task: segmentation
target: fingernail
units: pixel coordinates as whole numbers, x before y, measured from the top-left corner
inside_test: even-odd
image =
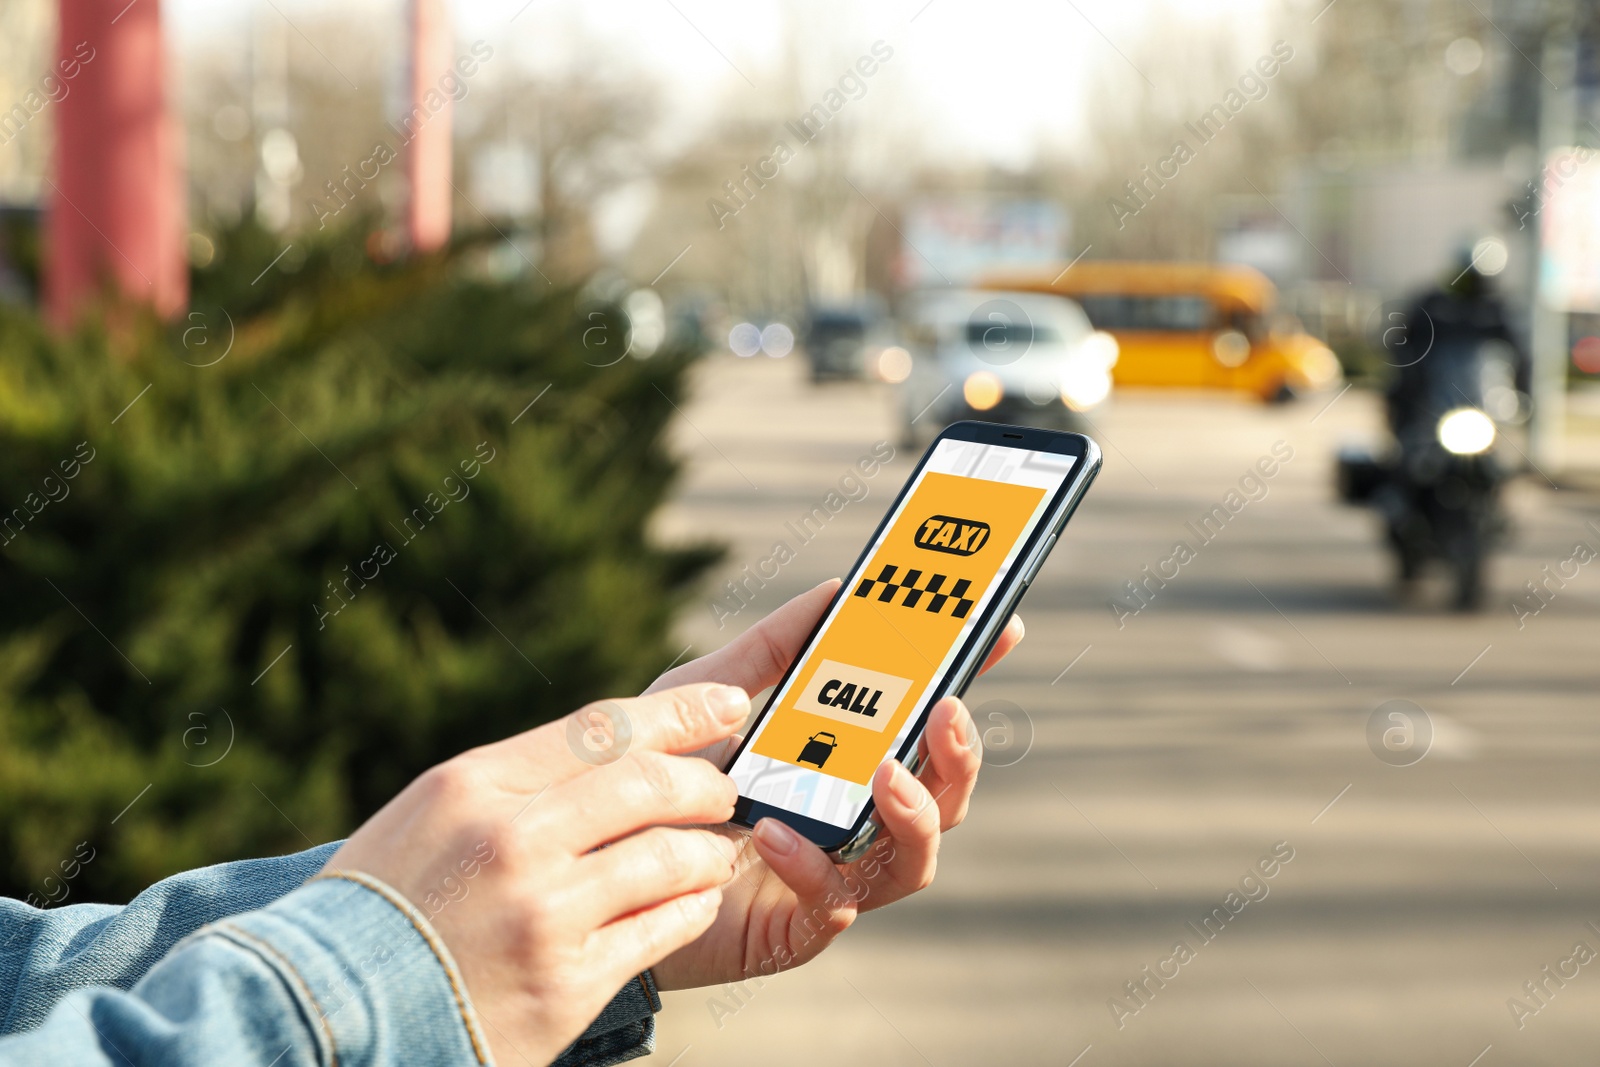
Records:
[[[903,764],[895,763],[895,768],[891,775],[890,788],[895,797],[904,805],[909,808],[916,808],[921,800],[919,795],[920,787],[911,773],[905,769]]]
[[[754,833],[768,849],[777,854],[786,856],[792,854],[799,844],[798,836],[785,824],[775,818],[765,818],[759,822]]]
[[[707,695],[706,700],[714,716],[724,723],[742,723],[750,712],[750,700],[748,694],[741,688],[734,686],[716,686]]]
[[[1025,636],[1026,628],[1024,621],[1020,616],[1013,616],[1013,621],[1015,622],[1017,631],[1017,640],[1019,641]]]

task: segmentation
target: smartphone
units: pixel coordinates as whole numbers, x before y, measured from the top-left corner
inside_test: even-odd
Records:
[[[975,422],[958,422],[945,429],[925,452],[802,649],[749,729],[725,770],[740,790],[731,824],[748,830],[764,817],[778,818],[842,862],[864,853],[877,831],[869,781],[890,755],[915,771],[919,741],[933,706],[947,694],[963,694],[1102,465],[1100,448],[1083,434]]]

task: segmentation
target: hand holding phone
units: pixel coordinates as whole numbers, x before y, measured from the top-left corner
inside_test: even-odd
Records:
[[[871,799],[865,811],[884,832],[875,842],[865,839],[851,862],[837,862],[779,818],[760,819],[749,839],[765,863],[741,859],[741,875],[725,888],[722,907],[712,929],[653,968],[662,989],[686,988],[769,975],[813,958],[861,912],[889,904],[926,886],[932,879],[940,835],[963,819],[980,764],[971,718],[957,698],[940,695],[997,662],[1021,639],[1023,627],[1011,612],[1100,465],[1098,450],[1084,437],[966,423],[943,436],[961,441],[992,439],[1011,451],[1056,451],[1035,465],[1064,473],[1024,536],[1010,546],[1004,579],[985,589],[969,614],[973,628],[952,667],[926,695],[932,707],[921,709],[907,745],[922,758],[915,776],[892,754],[874,770],[864,791]],[[723,681],[756,693],[776,683],[781,691],[817,648],[817,638],[848,586],[832,580],[791,601],[723,649],[668,672],[650,690],[700,681]],[[946,464],[936,440],[851,572],[855,579],[934,457]],[[978,475],[1010,475],[1026,457],[1000,452],[959,448]],[[948,541],[968,547],[994,537],[993,523],[988,534],[950,530]],[[699,754],[721,767],[739,745],[731,740]],[[822,727],[805,736],[808,746],[818,732],[834,734],[826,767],[842,732]],[[930,541],[947,539],[930,526],[923,535]],[[871,694],[859,699],[864,709],[872,704]],[[829,699],[842,697],[843,680]]]
[[[723,888],[723,902],[711,929],[652,968],[657,985],[668,991],[741,981],[800,965],[821,952],[861,913],[896,902],[930,884],[943,833],[962,822],[979,770],[979,755],[970,745],[972,721],[954,697],[935,707],[925,737],[927,757],[914,777],[892,760],[883,765],[873,783],[877,815],[885,829],[865,855],[841,865],[776,820],[763,820],[750,836],[726,826],[719,831],[745,847],[737,863],[738,875]],[[775,684],[801,649],[842,584],[834,578],[793,599],[720,650],[663,674],[648,692],[699,682],[718,681],[757,693]],[[1000,661],[1023,637],[1022,622],[1014,617],[999,639],[984,668]],[[697,754],[722,767],[740,739],[736,737]]]

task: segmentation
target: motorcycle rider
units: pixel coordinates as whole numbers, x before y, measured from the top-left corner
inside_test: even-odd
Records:
[[[1403,441],[1406,433],[1420,422],[1431,431],[1432,421],[1426,408],[1432,382],[1452,369],[1440,365],[1470,357],[1476,346],[1486,341],[1502,341],[1513,353],[1516,389],[1526,395],[1530,390],[1531,363],[1511,332],[1505,307],[1496,290],[1491,275],[1477,261],[1490,257],[1467,246],[1458,256],[1453,279],[1416,297],[1383,334],[1382,345],[1396,371],[1386,389],[1388,423],[1397,440]]]
[[[1428,558],[1444,559],[1457,576],[1456,608],[1470,611],[1480,605],[1483,593],[1483,566],[1489,547],[1504,533],[1505,521],[1499,505],[1499,487],[1512,472],[1488,449],[1497,435],[1491,428],[1477,447],[1452,446],[1445,429],[1447,416],[1462,412],[1486,427],[1514,421],[1525,413],[1523,398],[1528,392],[1532,364],[1513,336],[1506,311],[1490,279],[1504,263],[1504,246],[1488,238],[1460,255],[1450,281],[1419,295],[1385,332],[1382,343],[1395,370],[1385,392],[1388,421],[1398,447],[1388,478],[1372,500],[1387,520],[1389,539],[1397,557],[1401,594],[1408,597]]]

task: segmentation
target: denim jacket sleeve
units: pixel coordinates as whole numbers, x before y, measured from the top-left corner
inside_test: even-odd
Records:
[[[248,861],[189,872],[153,886],[125,908],[84,904],[43,913],[12,901],[0,901],[0,1005],[4,1012],[0,1067],[16,1064],[228,1063],[282,1067],[304,1064],[484,1064],[488,1050],[450,953],[421,913],[386,885],[361,875],[320,879],[301,885],[324,865],[336,844],[281,859]],[[651,1052],[659,1000],[645,975],[620,992],[585,1034],[557,1060],[564,1067],[604,1067]]]

